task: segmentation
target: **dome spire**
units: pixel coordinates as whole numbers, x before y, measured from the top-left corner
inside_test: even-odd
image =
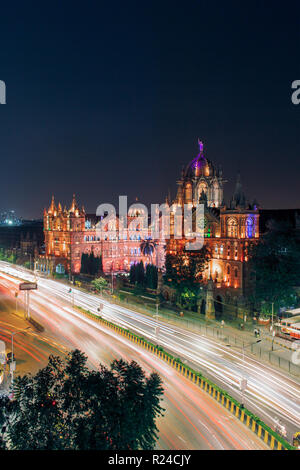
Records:
[[[198,136],[198,144],[200,153],[203,153],[203,147],[204,147],[203,143],[199,138]]]

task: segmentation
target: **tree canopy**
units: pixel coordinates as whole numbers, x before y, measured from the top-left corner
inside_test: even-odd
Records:
[[[103,271],[102,264],[102,257],[100,256],[98,257],[94,255],[93,250],[90,254],[86,253],[82,253],[81,258],[81,267],[80,272],[83,274],[95,275],[100,273]]]
[[[129,363],[122,360],[113,361],[110,368],[100,365],[98,370],[89,370],[87,366],[87,357],[78,350],[73,350],[64,361],[57,356],[50,356],[48,364],[35,375],[28,374],[15,380],[13,400],[1,399],[0,426],[0,443],[3,448],[21,450],[57,450],[64,449],[85,450],[89,449],[106,450],[126,450],[153,449],[158,436],[156,420],[163,412],[160,402],[163,394],[162,382],[158,374],[152,373],[148,378],[136,362]]]
[[[138,286],[147,287],[151,289],[157,289],[158,273],[158,269],[155,265],[151,264],[147,264],[145,269],[143,262],[144,261],[140,261],[140,263],[132,264],[130,268],[130,274],[129,278],[131,284],[137,284]]]
[[[97,292],[101,292],[102,290],[107,288],[108,287],[108,283],[106,279],[104,277],[101,277],[94,279],[91,283],[94,288]]]
[[[300,273],[300,242],[295,233],[288,225],[271,223],[267,232],[259,239],[257,243],[252,245],[249,252],[250,260],[250,266],[255,274],[255,284],[254,299],[258,305],[263,303],[265,312],[271,312],[271,305],[273,302],[275,311],[282,307],[290,307],[294,305],[296,300],[295,286],[299,285]]]
[[[175,287],[187,287],[192,288],[202,280],[202,274],[207,264],[209,251],[204,246],[200,251],[188,252],[183,251],[182,253],[174,254],[166,254],[166,268],[165,281],[171,283]]]

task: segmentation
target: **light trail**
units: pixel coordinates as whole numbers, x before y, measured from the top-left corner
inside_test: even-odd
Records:
[[[269,425],[273,426],[275,417],[280,417],[286,425],[290,435],[300,427],[300,387],[296,380],[257,360],[251,356],[245,354],[245,362],[242,361],[242,353],[212,340],[199,334],[181,329],[152,318],[108,302],[92,294],[86,293],[72,287],[75,304],[99,315],[97,309],[101,302],[104,306],[101,316],[135,332],[142,336],[160,344],[174,355],[186,360],[197,370],[201,371],[219,385],[230,392],[235,398],[240,399],[239,383],[242,377],[246,377],[248,381],[248,386],[245,394],[246,404],[256,414],[260,415]],[[60,305],[61,300],[70,304],[72,299],[68,293],[69,287],[53,280],[38,278],[39,291],[33,293],[31,298],[37,308],[41,305],[57,314],[54,321],[56,329],[60,326],[59,319],[62,314],[62,308],[66,319],[72,324],[74,317],[87,320],[84,316],[70,308]],[[8,282],[12,282],[17,286],[19,279],[14,279],[13,276],[32,281],[35,277],[24,270],[0,263],[0,269],[7,272],[2,275]],[[158,339],[154,334],[156,325],[160,327]],[[94,328],[96,324],[92,319],[91,321]]]

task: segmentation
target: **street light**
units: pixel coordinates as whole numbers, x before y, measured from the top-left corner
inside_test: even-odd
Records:
[[[18,291],[15,292],[16,306],[16,315],[18,311]]]
[[[16,332],[11,333],[11,359],[10,363],[11,381],[11,385],[13,385],[14,379],[14,372],[16,364],[16,361],[14,361],[14,336],[16,336],[18,334],[23,333],[27,330],[30,329],[30,326],[22,330],[20,330]]]
[[[273,336],[272,341],[272,352],[274,349],[274,343],[276,332],[275,330],[272,330],[272,338]]]

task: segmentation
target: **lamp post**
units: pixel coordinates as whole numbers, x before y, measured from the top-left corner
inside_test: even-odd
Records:
[[[275,330],[272,330],[272,352],[274,349],[274,343],[276,332]]]
[[[10,365],[11,379],[11,383],[13,386],[14,378],[14,372],[16,364],[16,361],[14,361],[14,336],[16,336],[18,334],[23,333],[27,330],[31,328],[29,327],[28,327],[23,330],[20,330],[16,332],[11,333],[11,358]]]
[[[114,260],[112,260],[111,271],[111,295],[113,295],[114,289]]]
[[[18,291],[16,291],[15,294],[16,304],[16,308],[15,309],[17,315],[18,309]]]

